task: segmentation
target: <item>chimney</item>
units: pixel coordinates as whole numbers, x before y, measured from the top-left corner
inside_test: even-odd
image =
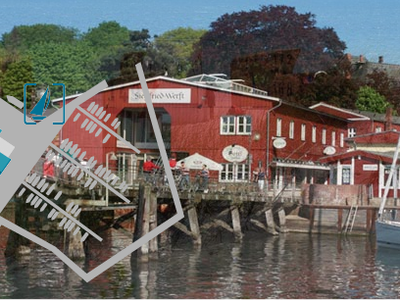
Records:
[[[377,62],[382,63],[384,62],[383,56],[379,56],[379,61]]]
[[[384,130],[387,131],[393,130],[392,129],[392,109],[391,107],[387,107],[386,110],[385,119],[385,123],[384,127],[385,126]]]
[[[359,57],[359,63],[364,63],[364,57],[365,56],[361,55]]]

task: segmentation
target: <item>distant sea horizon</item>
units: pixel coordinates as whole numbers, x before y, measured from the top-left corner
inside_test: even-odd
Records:
[[[400,64],[400,53],[398,49],[400,45],[400,22],[398,18],[400,14],[400,1],[394,0],[383,0],[379,1],[367,0],[273,0],[269,1],[251,0],[221,0],[217,1],[205,0],[199,2],[179,0],[165,1],[149,0],[145,1],[131,0],[71,0],[67,1],[55,0],[50,1],[42,0],[33,0],[3,1],[0,13],[0,35],[11,31],[14,26],[23,25],[31,25],[39,23],[55,24],[67,27],[73,27],[83,33],[105,21],[115,21],[131,30],[149,29],[150,36],[159,35],[166,31],[182,27],[191,27],[195,29],[209,29],[211,23],[223,14],[241,11],[257,10],[262,5],[281,5],[294,6],[299,13],[314,13],[318,28],[332,27],[347,46],[346,52],[354,56],[363,55],[370,61],[378,61],[379,56],[383,57],[385,63]]]

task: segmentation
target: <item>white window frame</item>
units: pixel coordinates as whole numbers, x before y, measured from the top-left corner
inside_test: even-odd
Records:
[[[228,116],[221,116],[220,121],[220,135],[235,135],[236,127],[236,117],[231,115],[226,115]],[[233,124],[231,124],[231,120],[233,117]],[[231,128],[232,128],[233,126],[233,131],[228,130]],[[224,130],[224,127],[226,127],[226,130]]]
[[[326,145],[326,130],[324,127],[322,130],[321,143],[324,145]]]
[[[343,148],[344,146],[344,134],[342,131],[340,134],[340,147]]]
[[[377,133],[382,132],[382,127],[381,126],[377,126],[375,129],[376,134]]]
[[[276,127],[276,135],[277,137],[281,137],[282,135],[282,120],[281,118],[277,118]]]
[[[315,143],[316,143],[316,133],[317,129],[315,125],[313,125],[312,128],[312,142]]]
[[[251,116],[247,115],[236,116],[236,134],[239,135],[251,135],[252,127],[252,120]],[[243,131],[239,130],[240,126],[243,126]],[[242,121],[244,122],[241,122]]]
[[[302,123],[304,124],[301,124],[301,141],[305,141],[306,139],[306,124]]]
[[[348,128],[348,137],[351,138],[356,136],[356,128],[352,127],[350,128]]]
[[[221,164],[223,168],[219,173],[219,181],[222,182],[245,182],[249,181],[250,175],[249,165],[245,163],[241,164],[227,163],[221,163]]]
[[[294,139],[294,128],[295,126],[294,121],[290,121],[289,126],[289,137],[290,139]]]
[[[331,144],[332,146],[336,146],[336,132],[334,131],[332,131],[331,138]]]

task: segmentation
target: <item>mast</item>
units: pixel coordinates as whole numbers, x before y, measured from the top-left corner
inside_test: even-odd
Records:
[[[395,152],[393,156],[393,159],[389,174],[386,183],[384,193],[380,206],[378,214],[378,219],[379,221],[383,221],[383,211],[386,204],[387,199],[387,195],[389,190],[390,185],[392,181],[393,173],[395,172],[397,160],[398,158],[398,154],[400,147],[400,134],[399,137]],[[393,187],[396,188],[398,187]]]

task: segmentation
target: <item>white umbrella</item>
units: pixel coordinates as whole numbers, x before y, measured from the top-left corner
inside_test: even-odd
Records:
[[[212,160],[197,153],[194,154],[183,159],[177,162],[177,167],[180,167],[181,163],[181,162],[185,161],[185,166],[190,169],[202,169],[203,164],[205,164],[209,170],[221,171],[224,167],[222,165]]]

